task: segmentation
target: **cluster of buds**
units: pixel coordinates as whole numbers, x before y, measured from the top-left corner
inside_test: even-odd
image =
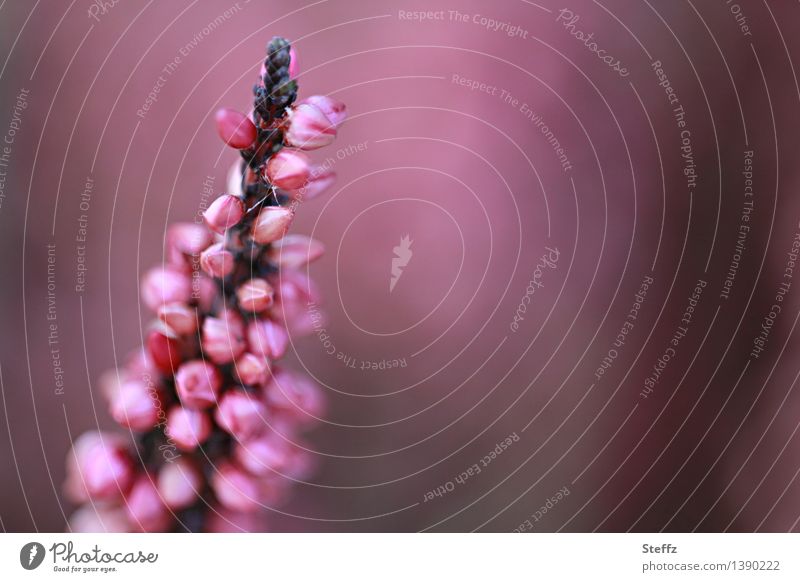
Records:
[[[305,236],[287,233],[298,202],[320,195],[335,178],[328,169],[314,166],[306,152],[330,144],[346,115],[345,106],[330,97],[316,96],[297,102],[296,58],[286,39],[274,38],[267,46],[268,53],[253,91],[255,98],[250,116],[225,108],[216,113],[217,131],[225,143],[242,154],[229,173],[227,189],[204,212],[205,224],[177,223],[168,229],[164,264],[147,272],[141,283],[142,302],[157,315],[147,334],[145,345],[129,358],[124,368],[107,373],[100,382],[113,419],[136,436],[135,443],[119,434],[95,431],[81,435],[68,454],[65,492],[71,500],[82,505],[69,520],[72,531],[232,531],[262,529],[263,507],[273,507],[284,499],[291,482],[309,477],[313,462],[299,435],[324,412],[320,389],[310,378],[277,365],[287,351],[290,335],[312,331],[312,309],[320,301],[318,291],[305,272],[308,263],[323,254],[322,244]]]

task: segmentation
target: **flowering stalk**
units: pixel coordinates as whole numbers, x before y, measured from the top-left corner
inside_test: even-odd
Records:
[[[105,374],[100,383],[114,420],[137,435],[135,447],[118,434],[93,431],[78,437],[68,455],[65,494],[82,505],[69,520],[72,531],[231,531],[263,529],[261,506],[273,506],[284,499],[291,481],[308,477],[312,461],[296,437],[322,414],[323,402],[318,388],[309,378],[274,364],[288,351],[289,334],[308,330],[308,306],[319,301],[317,290],[302,269],[324,252],[321,243],[301,235],[287,235],[298,201],[315,197],[333,182],[332,173],[315,168],[305,152],[330,144],[346,115],[344,105],[326,96],[313,96],[297,104],[296,59],[288,41],[276,37],[268,44],[250,116],[225,108],[215,114],[219,136],[242,155],[229,174],[228,189],[203,213],[207,227],[190,223],[173,224],[167,233],[165,263],[142,277],[141,300],[156,313],[144,346],[130,357],[124,368]]]

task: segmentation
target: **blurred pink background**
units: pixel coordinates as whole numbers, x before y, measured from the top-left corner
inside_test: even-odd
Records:
[[[0,129],[10,139],[0,205],[2,285],[0,460],[0,525],[6,531],[61,530],[71,509],[60,497],[65,457],[71,440],[89,427],[114,427],[97,392],[97,377],[139,344],[150,316],[138,303],[139,274],[161,259],[167,223],[195,218],[207,183],[221,193],[234,153],[219,143],[211,119],[216,107],[247,108],[266,42],[275,34],[291,39],[299,55],[301,97],[323,92],[347,103],[350,117],[333,147],[315,153],[340,175],[332,193],[302,205],[292,229],[324,241],[329,252],[312,270],[327,300],[325,333],[293,340],[292,366],[306,368],[326,389],[330,407],[324,424],[308,436],[321,467],[311,484],[297,484],[292,502],[268,513],[273,531],[512,531],[796,530],[800,508],[796,335],[799,288],[791,287],[759,358],[749,355],[782,280],[799,220],[797,154],[798,142],[798,3],[739,1],[737,13],[727,3],[553,2],[245,2],[2,3]],[[685,335],[647,399],[640,394],[679,326],[698,280],[706,283]],[[653,278],[634,325],[600,380],[594,375],[613,346],[646,276]],[[389,287],[393,249],[406,234],[412,241],[412,258],[391,293]],[[742,223],[750,226],[728,298],[721,298]],[[77,289],[81,217],[86,214],[85,285]],[[745,152],[752,150],[754,196],[745,199]],[[626,77],[605,64],[591,47],[625,64]],[[671,105],[655,69],[662,67],[678,100]],[[56,387],[52,351],[58,347],[64,393]],[[510,434],[514,442],[484,465],[482,461]],[[687,130],[692,160],[683,156],[681,130]],[[749,222],[741,219],[744,200],[755,200]],[[678,127],[674,107],[684,107],[686,127]],[[476,464],[483,470],[455,481]],[[541,267],[542,254],[559,259]]]

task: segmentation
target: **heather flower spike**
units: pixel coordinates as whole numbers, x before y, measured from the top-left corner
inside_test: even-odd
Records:
[[[226,145],[239,151],[239,159],[228,174],[227,191],[208,206],[203,215],[206,224],[177,223],[168,229],[163,262],[141,278],[141,299],[155,315],[142,347],[129,358],[124,368],[105,374],[99,381],[113,419],[128,432],[138,435],[135,445],[112,433],[88,432],[76,440],[69,454],[65,493],[80,506],[69,521],[72,531],[227,531],[264,529],[262,507],[282,501],[292,480],[308,476],[313,461],[292,442],[325,407],[318,387],[307,377],[272,366],[289,350],[289,325],[303,329],[309,302],[319,303],[318,291],[301,269],[324,253],[322,243],[300,234],[288,234],[298,200],[312,200],[330,186],[335,176],[327,167],[314,165],[306,152],[330,144],[346,116],[345,105],[327,96],[312,96],[297,103],[297,61],[288,41],[276,37],[267,45],[267,55],[253,89],[254,98],[250,115],[226,107],[215,114],[216,131]]]

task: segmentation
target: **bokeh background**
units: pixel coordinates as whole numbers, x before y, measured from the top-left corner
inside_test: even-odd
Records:
[[[274,34],[291,38],[300,58],[300,95],[329,94],[347,103],[350,117],[334,147],[315,153],[336,168],[338,184],[326,197],[303,204],[292,229],[324,241],[329,252],[311,269],[326,298],[326,333],[293,340],[291,366],[308,370],[324,387],[329,404],[325,422],[308,436],[321,469],[285,506],[267,511],[271,529],[279,531],[796,531],[800,514],[797,324],[800,287],[791,247],[800,229],[798,41],[800,6],[795,0],[718,2],[588,1],[321,1],[29,2],[8,0],[0,4],[0,187],[0,408],[0,527],[7,531],[61,531],[71,510],[60,494],[70,440],[91,427],[114,428],[97,390],[97,378],[139,344],[150,316],[138,303],[138,280],[145,268],[161,261],[165,226],[197,215],[205,183],[220,193],[235,153],[221,145],[213,126],[213,111],[222,105],[246,109],[266,43]],[[391,293],[389,287],[393,249],[405,235],[412,239],[412,257]],[[79,229],[87,232],[84,288],[79,287]],[[699,280],[704,286],[687,325],[682,321]],[[766,317],[767,339],[760,354],[752,354]],[[509,436],[513,444],[486,463],[487,455]],[[143,111],[149,93],[159,84],[157,98]],[[651,392],[645,382],[662,366]],[[640,294],[636,320],[627,317]]]

